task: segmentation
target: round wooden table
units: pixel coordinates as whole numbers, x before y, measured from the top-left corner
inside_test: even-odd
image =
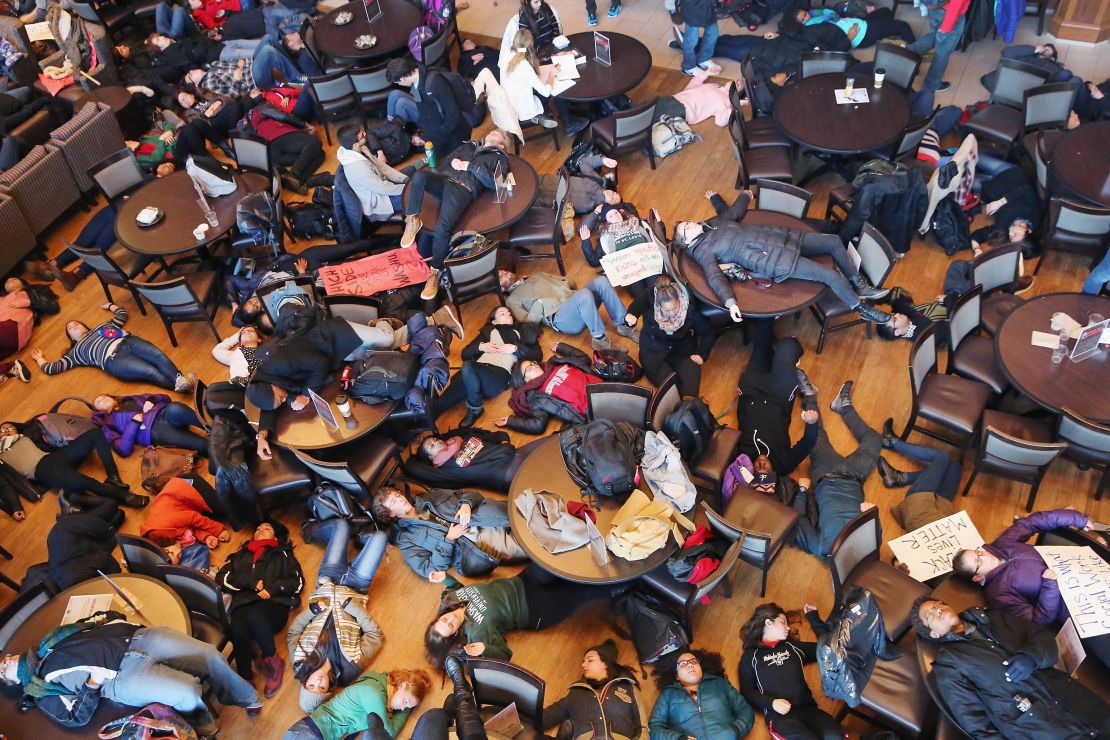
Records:
[[[1110,376],[1110,351],[1104,349],[1088,359],[1075,363],[1066,357],[1058,364],[1051,363],[1051,349],[1032,346],[1030,342],[1033,331],[1054,333],[1050,326],[1051,315],[1062,311],[1084,325],[1089,315],[1096,312],[1110,318],[1110,298],[1074,293],[1058,293],[1036,297],[1022,303],[1001,322],[995,337],[995,348],[1001,369],[1016,389],[1046,409],[1057,413],[1067,407],[1088,418],[1103,423],[1110,422],[1110,398],[1106,394],[1107,380]]]
[[[877,90],[873,87],[873,77],[869,75],[852,75],[837,73],[816,75],[787,86],[775,102],[774,117],[786,135],[803,146],[815,151],[836,154],[857,154],[882,149],[895,143],[909,122],[910,108],[905,92],[896,85],[888,84]],[[843,89],[848,76],[854,77],[856,94],[865,89],[869,97],[869,103],[837,104],[833,90]]]
[[[566,470],[561,451],[559,434],[554,434],[541,441],[521,464],[513,480],[508,493],[510,524],[514,537],[533,562],[553,574],[568,581],[592,584],[613,584],[635,579],[660,566],[679,548],[672,535],[668,540],[667,545],[643,560],[632,562],[609,553],[610,562],[604,566],[598,566],[586,545],[568,552],[553,554],[540,545],[529,530],[526,522],[515,506],[515,500],[525,489],[544,490],[561,496],[566,502],[583,500],[581,489]],[[603,537],[609,533],[612,519],[621,505],[611,498],[599,497],[590,501],[597,514],[597,527]]]
[[[816,301],[826,286],[821,283],[791,278],[767,288],[756,287],[752,282],[730,281],[734,296],[744,316],[754,318],[772,318],[799,311]],[[700,265],[691,258],[685,250],[679,250],[679,268],[687,283],[699,299],[712,306],[724,309],[723,305],[712,290]],[[815,228],[801,219],[777,212],[756,210],[748,210],[741,224],[755,226],[777,226],[812,233],[818,232]],[[827,267],[835,268],[831,258],[823,256],[814,261]]]
[[[612,65],[608,66],[594,60],[594,36],[592,31],[569,34],[570,47],[582,53],[588,61],[577,66],[580,76],[573,86],[557,97],[573,102],[591,102],[629,91],[644,80],[652,68],[652,56],[647,47],[637,39],[624,34],[608,32],[603,34],[610,40]]]
[[[515,154],[508,154],[509,168],[516,183],[510,195],[501,203],[497,203],[495,193],[484,189],[471,204],[459,222],[452,227],[452,233],[468,230],[486,234],[506,228],[522,219],[537,199],[539,183],[537,173],[530,163]],[[439,199],[426,190],[419,214],[426,231],[434,231],[439,208]],[[402,195],[407,206],[411,189],[409,184]],[[444,163],[444,167],[449,167],[449,163]]]
[[[232,228],[236,220],[236,207],[241,198],[249,194],[266,190],[270,183],[264,176],[254,173],[234,176],[238,189],[227,195],[207,198],[209,205],[218,217],[218,225],[208,230],[203,239],[198,240],[192,232],[200,223],[206,223],[191,177],[182,169],[165,177],[156,179],[146,184],[120,205],[115,226],[117,238],[123,246],[137,253],[164,257],[198,250],[218,241]],[[141,227],[136,220],[138,213],[147,206],[158,207],[164,215],[161,221],[149,227]]]
[[[332,59],[348,59],[362,61],[389,56],[406,47],[410,32],[422,23],[422,13],[417,3],[406,0],[379,0],[383,13],[374,23],[368,23],[364,2],[359,0],[342,6],[319,18],[315,26],[315,38],[318,49]],[[354,45],[356,39],[366,33],[377,37],[377,43],[367,49],[360,49]],[[334,20],[342,12],[350,12],[354,18],[346,25],[335,25]]]
[[[319,395],[330,403],[338,424],[338,429],[334,431],[323,422],[311,401],[302,411],[293,411],[288,404],[283,404],[277,412],[272,441],[286,447],[307,450],[321,450],[341,446],[359,439],[372,431],[382,424],[396,406],[397,401],[388,401],[376,404],[368,404],[349,395],[352,417],[344,420],[333,402],[341,390],[337,382],[332,382],[319,391]],[[249,399],[245,399],[245,412],[250,423],[257,426],[261,412]]]
[[[1084,124],[1060,137],[1052,151],[1050,166],[1055,176],[1069,189],[1092,203],[1105,207],[1110,207],[1110,120]]]

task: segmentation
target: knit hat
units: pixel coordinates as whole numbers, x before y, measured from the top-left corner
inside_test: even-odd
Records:
[[[616,207],[607,203],[603,205],[600,212],[598,223],[601,224],[607,223],[606,218],[608,212],[616,209]]]
[[[327,701],[331,696],[327,693],[316,693],[308,690],[302,685],[299,691],[299,704],[301,709],[306,713],[311,713]]]
[[[245,394],[247,399],[258,408],[262,410],[272,410],[276,408],[277,404],[272,385],[266,382],[256,382],[248,383]]]
[[[610,664],[618,664],[618,649],[614,639],[608,638],[603,643],[587,648],[584,654],[595,650],[604,661]]]

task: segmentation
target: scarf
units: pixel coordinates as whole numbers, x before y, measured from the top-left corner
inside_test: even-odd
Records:
[[[246,543],[246,548],[252,553],[253,557],[252,564],[257,562],[260,557],[267,548],[276,547],[280,544],[276,538],[270,538],[262,540],[252,540]]]
[[[548,362],[543,365],[544,373],[514,390],[510,396],[508,405],[517,416],[533,417],[533,412],[528,397],[529,392],[542,386],[556,366],[554,363]]]
[[[89,625],[80,622],[74,624],[64,625],[53,630],[42,640],[37,649],[31,649],[19,658],[17,666],[17,675],[24,694],[37,698],[68,694],[69,690],[64,685],[46,681],[37,675],[37,669],[40,662],[53,648],[58,643],[76,633],[87,629]]]
[[[23,438],[23,434],[17,434],[8,436],[0,437],[0,454],[7,452],[14,447],[17,442]]]
[[[461,437],[456,436],[445,440],[445,447],[440,453],[433,457],[431,461],[434,467],[440,467],[457,454],[463,445],[463,441]]]
[[[679,295],[679,305],[677,309],[669,314],[663,310],[661,303],[655,300],[654,307],[654,318],[660,329],[668,334],[672,334],[681,329],[686,321],[689,305],[689,296],[684,286],[677,284]]]

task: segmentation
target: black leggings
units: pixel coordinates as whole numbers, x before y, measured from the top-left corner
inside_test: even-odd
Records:
[[[787,740],[843,740],[844,732],[834,718],[813,704],[794,704],[786,715],[781,715],[771,709],[766,715],[767,723],[772,736],[781,737]]]
[[[685,398],[695,398],[699,396],[700,383],[702,367],[691,360],[690,355],[683,352],[657,353],[645,351],[641,348],[640,359],[645,374],[650,382],[657,387],[672,374],[677,374],[677,382],[680,395]]]
[[[323,164],[326,158],[321,141],[316,137],[300,131],[294,131],[278,137],[270,142],[269,147],[271,156],[277,165],[290,168],[294,176],[303,183],[308,178]]]
[[[612,593],[611,588],[570,582],[559,578],[533,563],[518,575],[524,587],[529,616],[529,628],[536,630],[556,625],[565,620],[581,606],[591,600],[609,598]]]
[[[64,447],[49,453],[39,461],[34,473],[34,478],[52,488],[59,488],[68,493],[79,493],[88,492],[120,501],[126,497],[126,493],[118,488],[98,481],[82,473],[78,469],[90,452],[95,451],[108,476],[118,478],[119,474],[110,446],[100,429],[93,429],[83,433]]]
[[[867,23],[867,32],[857,48],[866,48],[874,45],[883,39],[891,37],[897,37],[909,44],[914,42],[916,37],[910,25],[904,21],[896,20],[892,9],[883,7],[876,9],[863,18]]]
[[[252,675],[253,647],[256,643],[260,647],[263,659],[277,654],[274,636],[284,628],[289,615],[288,606],[270,601],[259,601],[235,609],[230,616],[231,637],[233,644],[233,654],[238,674],[249,681]]]

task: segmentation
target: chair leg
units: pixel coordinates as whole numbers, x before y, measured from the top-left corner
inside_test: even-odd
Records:
[[[209,318],[207,322],[214,336],[218,341],[223,341],[219,334],[214,324],[213,319]]]
[[[979,467],[977,463],[974,467],[962,493],[963,498],[967,496],[972,485],[979,472]]]
[[[328,145],[331,146],[332,144],[332,140],[330,130],[330,123],[327,117],[324,115],[324,123],[325,133]]]
[[[911,414],[900,436],[903,441],[907,439],[911,431],[913,430],[917,415],[917,408],[915,404],[911,412]]]
[[[1032,485],[1032,487],[1027,501],[1026,510],[1028,512],[1032,512],[1033,508],[1040,484],[1043,479],[1043,473],[1042,476],[1037,478]]]
[[[144,302],[140,293],[135,289],[131,289],[132,294],[134,298],[140,313],[143,316],[147,315]]]
[[[163,322],[170,340],[173,347],[177,347],[178,345],[175,334],[172,328],[172,323],[163,318]]]
[[[821,328],[816,352],[819,356],[822,352],[828,332],[828,327],[826,321],[820,321]]]
[[[760,595],[761,598],[765,597],[768,575],[770,564],[765,561],[762,571],[762,577]]]
[[[655,171],[656,168],[656,164],[653,146],[649,140],[647,145],[647,149],[650,163],[650,168]]]
[[[553,251],[559,270],[561,276],[566,276],[566,272],[561,252],[561,246],[557,238],[553,243]]]

